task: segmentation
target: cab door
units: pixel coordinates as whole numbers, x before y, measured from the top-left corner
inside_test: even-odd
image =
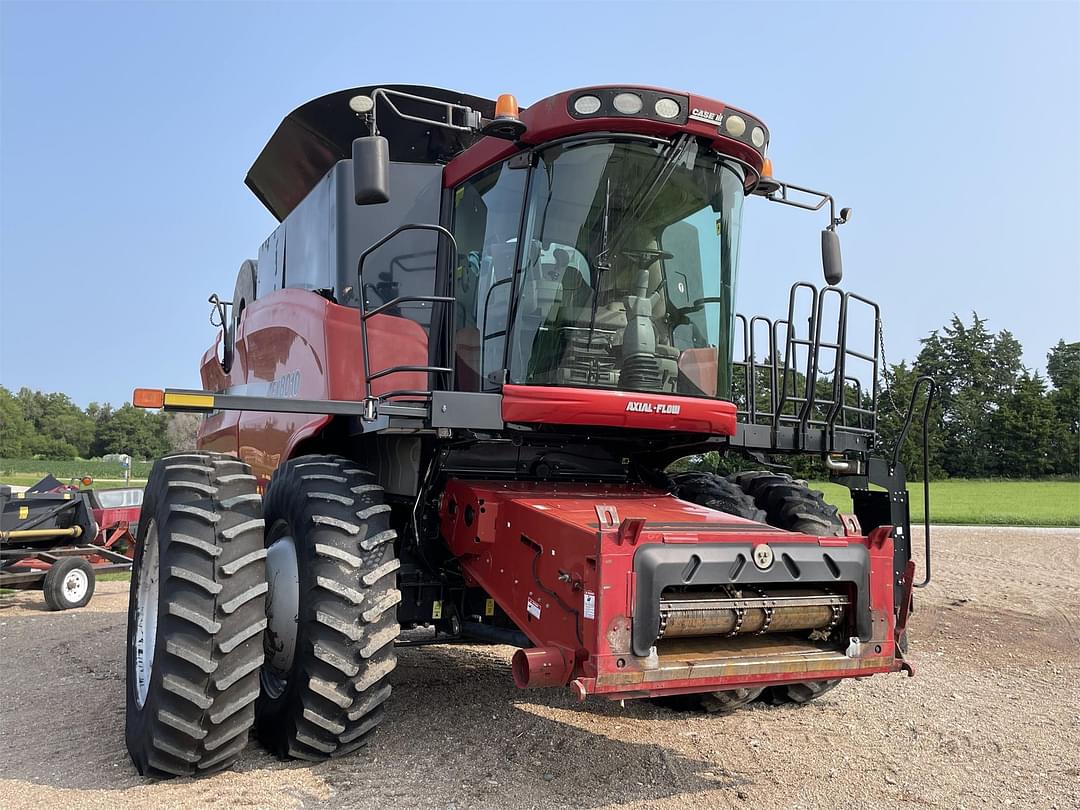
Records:
[[[454,312],[452,318],[455,340],[454,375],[456,389],[462,391],[493,391],[502,386],[505,364],[506,340],[519,247],[519,233],[529,168],[505,161],[482,171],[453,190],[452,230],[457,244],[457,255],[453,263]]]

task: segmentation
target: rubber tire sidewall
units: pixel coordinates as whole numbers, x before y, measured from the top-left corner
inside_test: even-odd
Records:
[[[50,609],[58,611],[81,608],[89,603],[94,594],[96,585],[96,579],[93,567],[88,561],[80,557],[66,557],[52,565],[46,573],[43,585],[43,596]],[[81,570],[86,574],[88,581],[87,590],[81,599],[74,603],[67,600],[64,596],[64,581],[69,573],[74,570]]]

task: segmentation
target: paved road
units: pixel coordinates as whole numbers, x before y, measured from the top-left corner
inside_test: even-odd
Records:
[[[402,650],[395,677],[391,722],[364,753],[322,765],[277,762],[252,743],[236,769],[208,778],[154,783],[137,777],[123,747],[123,653],[126,583],[103,583],[87,610],[47,613],[38,593],[0,599],[0,803],[7,807],[493,807],[671,808],[826,807],[1080,807],[1080,530],[937,529],[936,582],[920,596],[913,632],[914,680],[889,675],[843,685],[815,704],[799,708],[756,707],[723,717],[678,713],[645,702],[576,704],[562,691],[520,693],[510,683],[508,647],[453,646]]]

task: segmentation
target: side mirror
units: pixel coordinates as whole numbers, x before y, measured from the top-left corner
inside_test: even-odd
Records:
[[[384,203],[389,201],[389,157],[388,142],[385,137],[376,135],[356,138],[352,145],[352,162],[354,186],[354,197],[356,204],[363,205]]]
[[[831,286],[839,284],[843,275],[841,251],[839,237],[835,230],[827,229],[822,231],[822,261],[824,276],[826,283]]]

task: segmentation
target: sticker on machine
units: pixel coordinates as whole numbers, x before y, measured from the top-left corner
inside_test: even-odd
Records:
[[[541,616],[541,608],[540,604],[531,598],[527,598],[527,611],[529,615],[539,620]]]
[[[584,591],[584,601],[583,614],[585,619],[595,619],[595,609],[596,599],[595,592],[589,591]]]

